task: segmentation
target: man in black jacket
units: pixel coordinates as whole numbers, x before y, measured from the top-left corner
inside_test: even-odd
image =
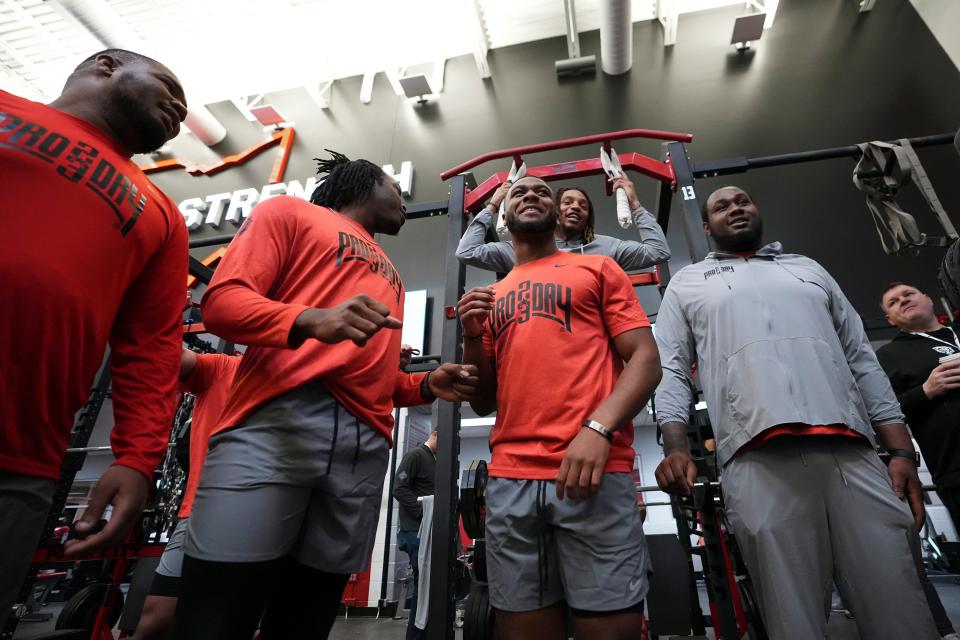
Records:
[[[956,326],[942,326],[936,317],[932,298],[913,286],[902,283],[892,283],[883,290],[881,301],[887,320],[901,330],[893,341],[877,350],[877,357],[890,379],[914,437],[917,441],[937,488],[937,494],[947,508],[956,529],[960,532],[960,391],[960,358],[941,363],[944,358],[960,353],[960,342]]]
[[[413,571],[414,578],[412,602],[406,637],[409,640],[418,640],[425,637],[425,632],[416,628],[414,622],[417,606],[417,591],[419,580],[419,530],[422,517],[422,507],[417,498],[422,496],[433,495],[438,432],[434,430],[425,442],[409,450],[401,460],[396,475],[393,495],[400,505],[399,512],[399,530],[397,536],[397,547],[408,554]]]
[[[943,326],[935,316],[933,299],[914,286],[897,282],[887,285],[881,295],[881,305],[890,324],[899,328],[900,332],[890,343],[877,350],[878,359],[890,379],[913,435],[917,441],[936,485],[938,495],[947,508],[956,529],[960,533],[960,433],[960,391],[960,357],[946,363],[940,360],[960,353],[957,326]],[[922,585],[939,632],[946,639],[958,638],[933,585],[924,575]]]

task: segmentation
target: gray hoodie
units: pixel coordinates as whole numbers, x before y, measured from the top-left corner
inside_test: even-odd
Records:
[[[655,396],[658,423],[687,422],[694,397],[691,365],[694,360],[717,441],[718,460],[725,465],[740,447],[768,428],[780,424],[847,425],[875,443],[872,427],[904,421],[900,406],[866,336],[861,319],[828,272],[815,261],[799,254],[783,254],[781,244],[775,241],[748,258],[712,251],[704,261],[684,267],[672,277],[656,318],[655,331],[664,374]]]
[[[567,240],[556,238],[557,248],[564,251],[610,256],[626,271],[634,271],[650,267],[668,260],[671,256],[664,234],[653,215],[641,206],[631,212],[632,218],[640,236],[640,241],[626,240],[597,234],[592,242],[584,244],[581,239]],[[474,217],[461,239],[455,255],[464,264],[501,273],[509,271],[515,264],[515,253],[511,242],[484,242],[488,231],[494,228],[494,219],[490,210],[486,208]]]

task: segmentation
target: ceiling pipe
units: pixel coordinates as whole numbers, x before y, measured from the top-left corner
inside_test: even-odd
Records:
[[[149,47],[113,9],[103,0],[46,0],[62,17],[87,31],[106,48],[118,48],[123,49],[150,56]],[[212,146],[222,141],[228,135],[225,127],[203,106],[188,106],[188,114],[183,124],[205,145]]]
[[[576,22],[576,17],[575,0],[564,0],[564,11],[565,23],[568,51],[568,58],[576,58],[580,57],[580,50],[579,37]]]
[[[630,70],[633,62],[631,0],[603,0],[601,4],[600,23],[601,66],[604,73],[611,75],[620,75]]]
[[[564,0],[564,15],[568,54],[568,59],[555,61],[555,70],[558,76],[562,78],[588,74],[596,74],[596,56],[592,55],[586,56],[581,56],[579,37],[576,21],[576,13],[575,0]]]

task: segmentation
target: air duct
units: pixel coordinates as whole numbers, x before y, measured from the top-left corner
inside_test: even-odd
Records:
[[[630,70],[633,56],[632,47],[632,25],[631,4],[630,0],[603,0],[601,4],[600,21],[601,66],[604,73],[611,75],[620,75]]]
[[[210,146],[216,145],[226,137],[227,133],[225,128],[203,105],[189,107],[184,123],[190,131],[201,142],[205,145]]]

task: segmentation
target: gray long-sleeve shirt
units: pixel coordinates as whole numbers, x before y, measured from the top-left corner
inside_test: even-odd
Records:
[[[667,261],[671,256],[664,234],[653,215],[641,206],[630,212],[641,240],[626,240],[597,234],[592,242],[583,243],[581,239],[570,240],[556,239],[558,250],[610,256],[626,271],[640,270]],[[464,264],[501,273],[509,271],[515,264],[515,252],[511,242],[485,242],[488,231],[494,228],[494,218],[490,210],[486,208],[474,217],[461,239],[455,255]]]
[[[868,340],[860,318],[834,280],[819,263],[798,254],[782,254],[781,243],[771,243],[749,258],[712,251],[704,261],[684,267],[672,277],[656,319],[655,331],[664,375],[655,395],[658,423],[687,422],[694,397],[691,364],[695,361],[717,442],[718,461],[725,465],[737,450],[769,427],[785,424],[846,425],[875,442],[872,427],[904,421],[900,406]]]

